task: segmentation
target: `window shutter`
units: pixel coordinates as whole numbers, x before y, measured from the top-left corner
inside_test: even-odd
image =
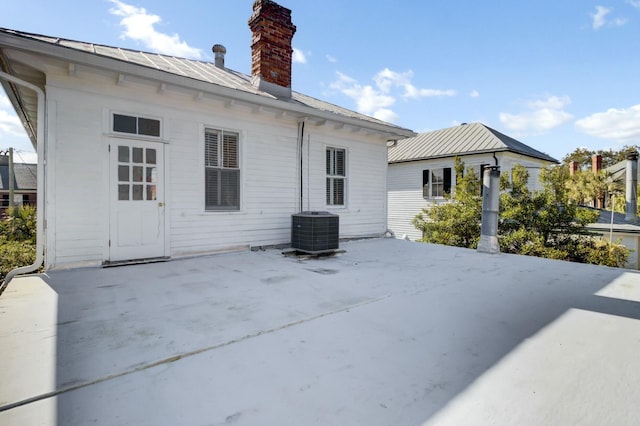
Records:
[[[451,191],[452,175],[451,177],[452,172],[452,168],[444,168],[443,171],[443,192],[448,193],[452,192]]]
[[[422,179],[423,183],[422,187],[423,193],[423,197],[428,199],[429,195],[429,178],[430,172],[427,168],[427,170],[423,170],[423,174]]]

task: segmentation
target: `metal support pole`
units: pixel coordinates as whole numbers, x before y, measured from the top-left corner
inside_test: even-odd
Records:
[[[500,175],[499,166],[490,166],[485,168],[483,179],[483,198],[482,217],[480,241],[477,248],[478,252],[492,254],[501,253],[497,236],[499,212],[499,189]]]

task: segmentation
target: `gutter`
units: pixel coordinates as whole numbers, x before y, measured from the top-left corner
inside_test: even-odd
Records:
[[[44,258],[44,246],[43,242],[44,232],[44,184],[45,142],[45,94],[43,90],[37,86],[4,72],[0,70],[0,78],[35,91],[37,95],[37,108],[38,118],[36,136],[36,147],[38,159],[37,168],[36,229],[36,258],[33,264],[14,269],[9,272],[0,286],[0,295],[15,275],[36,271],[43,264]]]

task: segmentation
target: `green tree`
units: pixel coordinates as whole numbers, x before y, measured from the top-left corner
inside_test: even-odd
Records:
[[[567,167],[557,166],[543,169],[540,175],[542,190],[531,193],[527,186],[529,175],[524,166],[516,165],[510,175],[501,175],[500,218],[498,232],[498,239],[503,252],[614,266],[623,266],[630,251],[623,246],[603,240],[589,232],[586,225],[595,221],[599,213],[593,210],[580,207],[570,199],[569,176]],[[456,158],[456,175],[458,179],[453,196],[448,202],[426,209],[414,219],[414,225],[423,232],[424,242],[475,248],[479,240],[482,203],[479,193],[479,180],[472,172],[460,177],[465,164]]]
[[[575,161],[580,165],[580,169],[583,170],[591,169],[593,155],[598,154],[602,156],[602,167],[606,168],[616,164],[626,159],[627,154],[634,151],[640,151],[640,146],[636,145],[625,145],[617,150],[610,149],[590,150],[586,148],[578,148],[563,157],[562,162],[563,164],[568,165],[571,161]]]
[[[480,181],[473,169],[469,168],[465,173],[464,164],[457,156],[454,161],[454,168],[456,176],[456,184],[452,196],[446,193],[445,197],[449,202],[435,205],[429,209],[425,209],[413,219],[413,223],[416,228],[422,231],[423,237],[422,241],[447,245],[469,248],[476,248],[479,241],[482,201],[480,194]]]
[[[563,164],[567,165],[571,162],[574,161],[578,163],[580,169],[587,169],[591,167],[592,161],[592,157],[595,153],[595,151],[584,148],[576,148],[574,151],[564,156],[562,160]]]

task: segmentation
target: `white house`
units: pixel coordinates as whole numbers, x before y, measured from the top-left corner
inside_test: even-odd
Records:
[[[340,215],[340,238],[381,235],[386,231],[386,182],[387,142],[416,135],[412,131],[291,91],[291,41],[296,29],[291,20],[291,11],[268,0],[256,0],[249,25],[253,33],[251,76],[224,67],[225,47],[214,45],[215,63],[211,63],[9,30],[0,28],[0,80],[38,151],[44,186],[42,206],[44,264],[47,269],[98,265],[140,259],[170,258],[288,243],[291,235],[291,215],[300,211],[326,210]]]
[[[388,154],[389,167],[388,174],[388,220],[389,228],[397,237],[415,240],[422,238],[421,232],[412,225],[412,219],[424,209],[445,200],[444,194],[449,193],[455,185],[454,158],[459,157],[465,162],[465,171],[471,166],[478,176],[482,176],[485,167],[499,165],[501,173],[507,173],[517,164],[523,165],[529,172],[529,186],[531,190],[539,189],[538,179],[541,168],[548,165],[557,164],[557,160],[481,123],[466,123],[458,126],[420,134],[391,144]]]

